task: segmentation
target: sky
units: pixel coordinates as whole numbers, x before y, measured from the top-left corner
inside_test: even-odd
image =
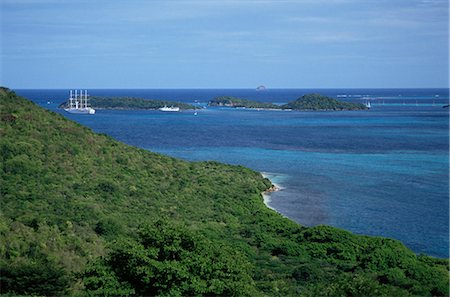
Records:
[[[448,0],[159,0],[131,0],[127,1],[111,0],[0,0],[1,6],[0,84],[14,89],[35,88],[253,88],[263,84],[268,88],[418,88],[449,87]]]

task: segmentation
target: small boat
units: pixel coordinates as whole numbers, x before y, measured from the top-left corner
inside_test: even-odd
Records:
[[[80,94],[78,94],[78,90],[74,91],[70,90],[70,96],[68,100],[68,107],[64,109],[67,112],[75,114],[95,114],[95,109],[89,106],[88,101],[88,97],[87,90],[84,90],[84,94],[83,95],[83,90],[80,90]]]
[[[371,104],[370,101],[367,101],[365,104],[365,105],[369,110],[371,108]]]
[[[181,110],[179,109],[181,108],[172,106],[170,107],[165,106],[158,109],[161,111],[166,112],[177,112]]]

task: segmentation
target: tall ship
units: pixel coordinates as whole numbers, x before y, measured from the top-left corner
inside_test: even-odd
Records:
[[[88,100],[88,95],[87,90],[79,90],[78,94],[78,90],[72,91],[74,90],[70,90],[70,96],[68,100],[68,107],[64,109],[67,112],[75,114],[95,114],[95,109],[94,109],[89,105]]]

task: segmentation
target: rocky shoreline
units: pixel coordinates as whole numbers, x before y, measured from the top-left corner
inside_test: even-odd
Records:
[[[281,187],[275,183],[274,184],[271,180],[271,186],[267,189],[261,193],[263,200],[264,204],[270,209],[274,210],[274,211],[278,212],[277,210],[269,205],[271,201],[270,196],[271,193],[282,190],[281,189]],[[261,173],[263,177],[268,179],[270,180],[266,174],[262,173]]]

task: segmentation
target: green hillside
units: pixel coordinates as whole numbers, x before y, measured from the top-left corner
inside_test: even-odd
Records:
[[[308,228],[300,226],[265,207],[260,193],[272,185],[258,173],[244,167],[226,165],[215,162],[187,162],[123,144],[105,135],[100,135],[55,113],[43,109],[5,88],[0,88],[0,193],[1,205],[0,228],[0,289],[3,296],[31,295],[36,296],[287,296],[448,296],[448,260],[416,255],[396,240],[354,235],[346,231],[326,226]]]
[[[317,94],[307,94],[294,101],[284,105],[280,107],[284,109],[305,110],[359,110],[368,109],[365,105],[357,103],[345,102],[334,99],[323,95]]]

